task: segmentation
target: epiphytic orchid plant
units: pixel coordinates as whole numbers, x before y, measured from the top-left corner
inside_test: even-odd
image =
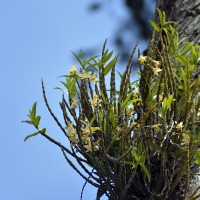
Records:
[[[43,80],[42,85],[44,100],[51,115],[69,142],[69,146],[64,146],[61,142],[54,139],[48,134],[46,128],[40,128],[40,117],[36,112],[36,102],[28,114],[29,120],[23,121],[36,127],[36,132],[26,137],[25,141],[32,136],[41,135],[59,147],[70,166],[86,181],[98,189],[96,200],[105,195],[111,200],[137,199],[176,198],[175,188],[184,188],[181,195],[186,198],[190,177],[190,167],[195,163],[200,165],[200,153],[198,149],[200,142],[200,133],[199,126],[200,114],[199,110],[200,106],[199,96],[200,88],[200,78],[193,79],[193,74],[197,67],[200,55],[198,46],[183,40],[179,40],[177,30],[172,26],[175,22],[167,22],[165,13],[158,10],[160,18],[160,24],[150,21],[154,29],[154,33],[146,56],[141,55],[138,50],[138,64],[140,71],[138,80],[132,80],[133,56],[137,48],[136,44],[123,73],[116,73],[116,67],[118,55],[113,57],[113,51],[109,51],[104,44],[101,56],[97,56],[86,59],[82,53],[80,58],[75,54],[79,66],[72,65],[67,74],[62,77],[66,80],[61,81],[65,89],[59,88],[63,93],[60,104],[65,124],[61,124],[51,109],[47,99]],[[190,198],[195,199],[199,196],[193,193]],[[115,83],[120,80],[120,87]],[[110,80],[109,84],[106,80],[107,76]],[[72,157],[77,163],[72,162]]]

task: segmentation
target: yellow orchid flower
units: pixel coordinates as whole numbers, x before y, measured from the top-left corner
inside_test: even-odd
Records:
[[[70,107],[72,109],[77,108],[77,102],[80,100],[74,99]]]
[[[99,98],[99,96],[95,94],[94,93],[93,98],[92,100],[89,100],[94,108],[97,108],[98,105],[100,107],[101,106]]]
[[[90,80],[94,82],[95,83],[99,82],[98,81],[97,76],[96,78],[96,73],[94,73],[94,75],[90,77]]]
[[[82,71],[79,75],[80,78],[83,79],[90,79],[91,78],[91,74],[92,72],[91,71],[85,72],[87,71],[83,70]]]
[[[180,123],[176,125],[176,129],[182,131],[182,130],[184,126],[183,127],[183,122],[180,122]]]
[[[141,64],[145,62],[147,60],[147,56],[140,56],[138,59],[138,60]]]
[[[68,134],[66,135],[68,135],[71,142],[71,144],[69,145],[73,146],[78,143],[77,134],[76,129],[74,129],[73,124],[71,121],[68,126],[66,128],[68,132]]]
[[[158,68],[158,66],[160,63],[160,61],[152,60],[151,61],[152,63],[155,68]]]
[[[69,72],[67,73],[71,76],[78,75],[78,70],[76,66],[74,65],[73,64],[70,68]]]
[[[158,73],[162,71],[163,70],[157,67],[151,67],[152,71],[153,71],[154,75],[158,76]]]

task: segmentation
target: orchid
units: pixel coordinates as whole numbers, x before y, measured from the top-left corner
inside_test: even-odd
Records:
[[[91,71],[85,72],[87,71],[83,70],[82,71],[79,75],[80,78],[83,79],[90,79],[91,78],[91,74],[92,72]]]
[[[72,65],[70,68],[69,72],[67,73],[71,76],[78,75],[78,70],[76,66],[77,65]]]
[[[180,122],[180,123],[176,125],[176,129],[180,131],[182,131],[182,130],[184,126],[183,127],[183,122]]]
[[[74,129],[74,127],[72,126],[74,126],[72,122],[70,122],[68,126],[66,128],[68,132],[68,134],[67,134],[71,142],[71,146],[73,146],[77,144],[78,142],[76,129]]]
[[[140,56],[138,59],[138,60],[141,64],[145,62],[147,60],[147,56]]]
[[[99,98],[99,96],[95,94],[93,94],[93,99],[91,100],[89,100],[94,108],[97,108],[99,106],[100,107],[101,106]]]
[[[158,76],[158,73],[162,71],[162,69],[155,67],[151,67],[152,71],[153,71],[154,75]]]
[[[77,108],[77,102],[80,100],[74,99],[72,103],[70,108],[73,109]]]
[[[158,66],[160,63],[160,61],[152,60],[151,61],[152,63],[155,68],[158,68]]]
[[[96,73],[94,73],[94,75],[89,78],[89,79],[95,83],[99,82],[98,81],[97,76],[96,78]]]

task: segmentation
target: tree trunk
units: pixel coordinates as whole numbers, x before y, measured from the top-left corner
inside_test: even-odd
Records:
[[[195,45],[196,44],[200,45],[200,0],[158,0],[157,3],[157,8],[166,12],[167,20],[176,21],[178,25],[179,35],[180,38],[186,37],[187,42],[188,41],[193,41]],[[192,170],[190,183],[188,194],[188,196],[192,194],[192,193],[196,188],[200,186],[200,169],[198,166],[194,166]],[[200,65],[199,65],[194,75],[194,79],[198,77],[200,73]],[[156,14],[156,21],[158,21],[158,17]]]
[[[186,37],[186,41],[193,41],[195,45],[196,44],[200,45],[200,0],[159,0],[157,1],[157,5],[156,7],[166,12],[167,19],[172,21],[176,21],[178,23],[179,37],[181,38]],[[195,76],[198,76],[200,72],[200,66],[196,72]],[[156,21],[158,21],[158,17],[156,13]]]

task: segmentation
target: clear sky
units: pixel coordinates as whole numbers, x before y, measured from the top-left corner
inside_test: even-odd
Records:
[[[42,99],[41,86],[41,78],[43,78],[46,86],[46,90],[49,101],[54,112],[62,119],[62,115],[60,111],[58,102],[60,101],[62,95],[59,91],[53,90],[54,87],[60,86],[58,76],[66,74],[69,68],[75,61],[72,57],[70,50],[75,51],[79,49],[99,47],[99,52],[105,39],[111,36],[116,25],[112,18],[105,12],[94,14],[89,13],[87,9],[89,4],[92,0],[24,0],[0,0],[0,66],[1,70],[0,77],[1,88],[0,109],[1,128],[0,163],[0,199],[5,200],[65,200],[69,199],[76,200],[80,199],[80,194],[84,181],[76,172],[74,172],[66,162],[59,148],[49,142],[40,136],[31,139],[24,143],[23,140],[26,135],[36,131],[30,126],[20,122],[26,119],[26,115],[35,100],[38,102],[38,113],[42,116],[41,125],[47,127],[47,132],[64,143],[68,144],[62,136],[56,125],[49,115]],[[91,200],[95,199],[96,189],[91,186],[87,185],[83,197],[84,200]],[[118,13],[125,15],[126,10],[122,10],[119,2],[117,6]]]

